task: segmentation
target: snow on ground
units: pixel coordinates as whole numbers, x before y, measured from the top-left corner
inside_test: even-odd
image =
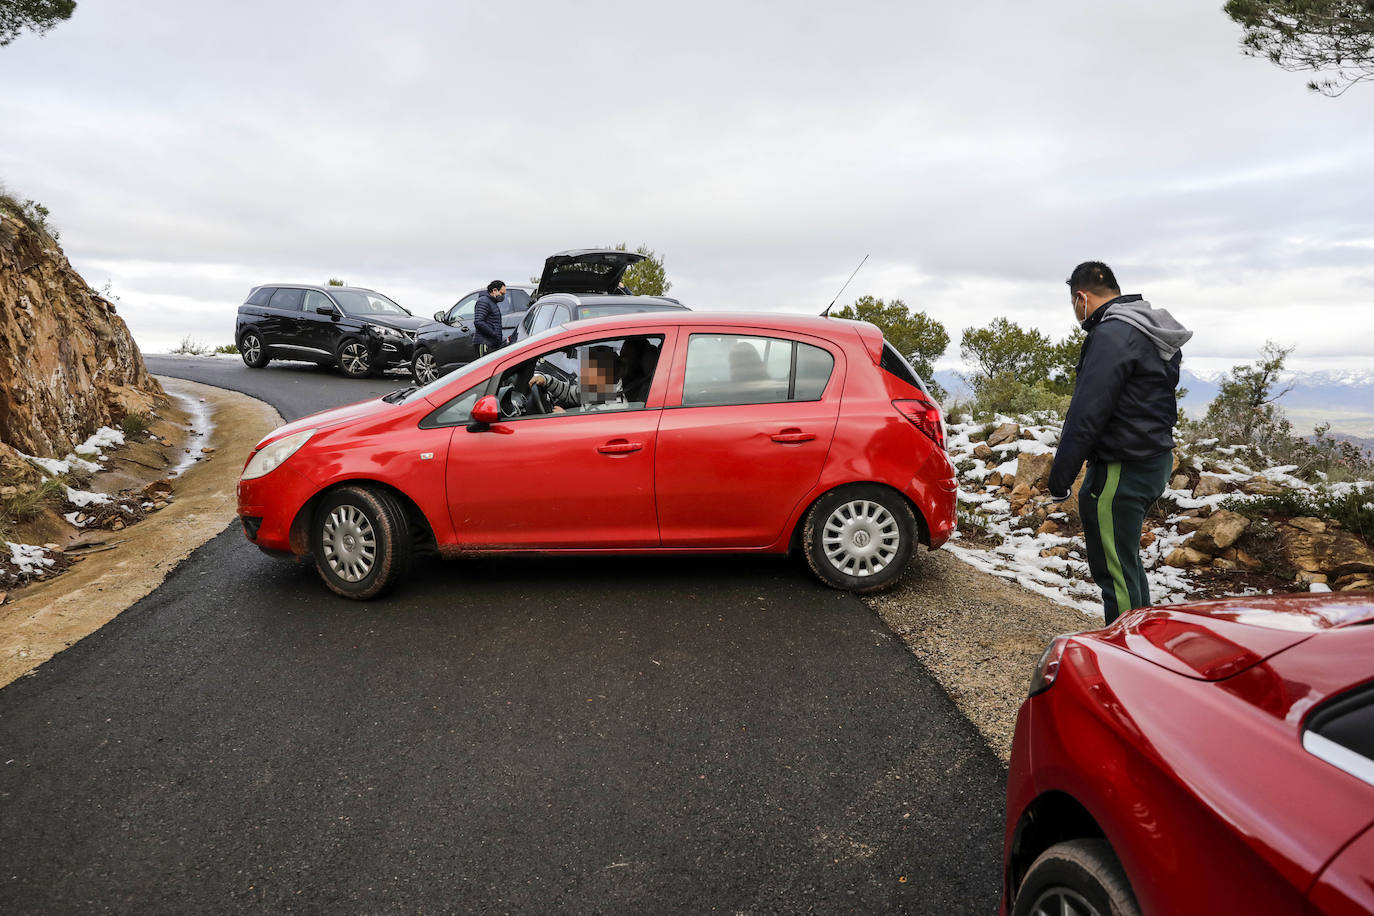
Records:
[[[988,425],[970,422],[947,424],[950,459],[960,469],[959,512],[966,518],[973,517],[986,527],[990,540],[1002,540],[997,546],[977,546],[958,532],[946,548],[959,559],[987,573],[1017,582],[1023,587],[1100,619],[1102,612],[1100,592],[1088,573],[1085,542],[1081,534],[1036,533],[1036,529],[1011,514],[1011,504],[1003,493],[981,485],[995,470],[1008,480],[1016,474],[1019,456],[1051,453],[1061,432],[1058,426],[999,416],[991,425],[1018,422],[1030,436],[992,447],[993,457],[985,460],[972,457],[976,444],[969,436]],[[1155,539],[1140,551],[1155,604],[1189,601],[1199,589],[1188,571],[1165,565],[1164,559],[1190,535],[1178,533],[1177,525],[1185,516],[1175,515],[1151,530]],[[1292,465],[1253,470],[1234,457],[1241,449],[1220,449],[1221,456],[1206,473],[1238,485],[1259,475],[1288,489],[1312,491],[1313,486],[1291,475]],[[1168,489],[1163,496],[1181,510],[1218,507],[1224,499],[1260,499],[1236,492],[1195,498],[1189,490]],[[1374,491],[1374,483],[1336,485],[1333,492],[1346,492],[1352,487]],[[1068,551],[1066,557],[1041,555],[1060,546]],[[1067,517],[1057,512],[1048,518],[1062,523]],[[1191,465],[1201,471],[1200,460],[1192,458]]]

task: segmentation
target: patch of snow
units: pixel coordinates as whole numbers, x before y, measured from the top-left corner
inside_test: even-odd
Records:
[[[79,507],[84,508],[94,504],[107,504],[112,501],[110,497],[104,494],[77,490],[67,486],[66,491],[67,498],[70,503]]]

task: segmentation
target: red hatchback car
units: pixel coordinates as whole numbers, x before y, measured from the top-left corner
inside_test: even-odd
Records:
[[[1144,609],[1128,614],[1105,629],[1056,638],[1045,652],[1019,714],[1008,781],[1003,914],[1275,914],[1349,916],[1374,914],[1374,596],[1341,594],[1245,598]]]
[[[558,327],[496,352],[426,386],[303,418],[274,431],[255,447],[238,482],[238,509],[247,539],[266,551],[312,556],[325,583],[342,596],[363,599],[381,594],[403,576],[415,551],[429,548],[447,556],[520,553],[786,553],[801,548],[818,576],[832,586],[864,592],[890,585],[901,575],[918,541],[933,549],[947,541],[955,527],[956,480],[945,450],[941,412],[915,372],[871,324],[829,318],[672,311],[591,320]]]

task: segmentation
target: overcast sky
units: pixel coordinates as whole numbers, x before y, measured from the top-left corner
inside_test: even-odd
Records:
[[[1240,55],[1239,31],[1215,2],[1046,0],[1036,3],[750,2],[636,3],[492,0],[456,3],[251,0],[209,5],[173,0],[81,0],[72,19],[40,38],[27,34],[0,51],[0,178],[16,196],[46,203],[71,262],[96,289],[108,282],[144,351],[162,352],[188,336],[210,345],[232,342],[235,311],[251,286],[275,280],[321,282],[332,276],[381,290],[425,315],[495,278],[524,283],[553,251],[615,243],[646,244],[664,256],[673,294],[692,307],[820,312],[865,253],[872,257],[843,296],[895,297],[945,323],[953,340],[945,364],[957,362],[959,332],[1003,316],[1061,338],[1073,325],[1064,277],[1082,259],[1107,260],[1127,291],[1140,292],[1197,332],[1184,354],[1197,367],[1251,360],[1266,339],[1297,345],[1295,367],[1374,366],[1374,83],[1332,100],[1306,91],[1304,77]]]

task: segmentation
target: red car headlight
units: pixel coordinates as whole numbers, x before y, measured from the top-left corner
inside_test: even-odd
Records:
[[[1042,654],[1032,676],[1028,693],[1028,697],[1032,697],[1050,688],[1057,678],[1059,671],[1063,653],[1072,634],[1065,634],[1054,637]]]

